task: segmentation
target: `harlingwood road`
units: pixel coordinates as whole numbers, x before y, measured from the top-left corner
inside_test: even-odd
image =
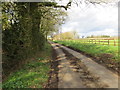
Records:
[[[119,75],[115,74],[103,66],[93,61],[92,59],[85,56],[80,53],[77,52],[73,50],[61,45],[56,43],[50,42],[52,46],[55,50],[57,54],[57,59],[59,62],[58,69],[59,67],[58,77],[59,81],[58,82],[58,88],[118,88],[118,76]],[[79,62],[79,66],[72,64],[71,65],[71,61],[76,61],[74,60],[76,59],[72,60],[73,57],[77,58],[77,59]],[[69,55],[69,56],[66,55],[70,54]],[[90,73],[87,73],[88,72]]]

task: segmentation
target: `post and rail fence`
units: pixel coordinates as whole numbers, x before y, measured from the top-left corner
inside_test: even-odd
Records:
[[[119,39],[111,38],[82,38],[80,39],[65,39],[67,40],[71,40],[78,41],[82,43],[89,43],[93,44],[106,45],[119,46],[120,46],[120,44],[118,40]]]

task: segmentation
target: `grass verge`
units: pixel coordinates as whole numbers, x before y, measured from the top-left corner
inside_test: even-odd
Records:
[[[51,58],[51,46],[47,43],[45,46],[44,50],[40,52],[39,52],[30,60],[24,65],[23,66],[23,67],[15,72],[14,72],[9,76],[5,82],[3,82],[2,87],[5,88],[43,88],[43,87],[47,81],[49,76],[48,73],[50,69],[50,65],[49,62]]]

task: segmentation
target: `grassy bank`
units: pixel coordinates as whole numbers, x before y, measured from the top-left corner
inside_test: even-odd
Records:
[[[78,41],[74,41],[70,40],[72,41],[54,41],[57,42],[66,46],[68,46],[81,51],[96,57],[100,57],[102,55],[106,54],[111,55],[111,59],[116,62],[119,61],[120,61],[118,58],[118,46],[112,46],[102,45],[92,44],[86,43],[88,44],[77,42]]]
[[[38,52],[34,57],[29,60],[28,61],[24,66],[23,64],[23,67],[10,75],[4,83],[3,81],[3,88],[42,88],[44,86],[48,79],[48,73],[50,69],[50,65],[49,62],[51,58],[51,48],[49,44],[47,43],[43,51]]]

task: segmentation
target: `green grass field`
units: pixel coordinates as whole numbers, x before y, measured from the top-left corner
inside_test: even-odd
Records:
[[[48,73],[50,69],[49,60],[50,62],[51,52],[51,48],[49,44],[46,44],[46,46],[44,50],[38,53],[37,54],[35,57],[26,64],[19,70],[18,70],[10,75],[6,81],[4,82],[3,83],[2,87],[5,88],[43,88],[43,86],[47,81],[49,76]]]
[[[114,46],[102,45],[93,44],[87,43],[80,43],[79,41],[71,40],[67,40],[69,41],[66,40],[64,41],[54,41],[61,44],[62,44],[66,46],[69,46],[84,52],[93,56],[99,57],[100,55],[105,54],[110,54],[114,57],[111,58],[116,61],[120,61],[118,58],[118,46]]]

